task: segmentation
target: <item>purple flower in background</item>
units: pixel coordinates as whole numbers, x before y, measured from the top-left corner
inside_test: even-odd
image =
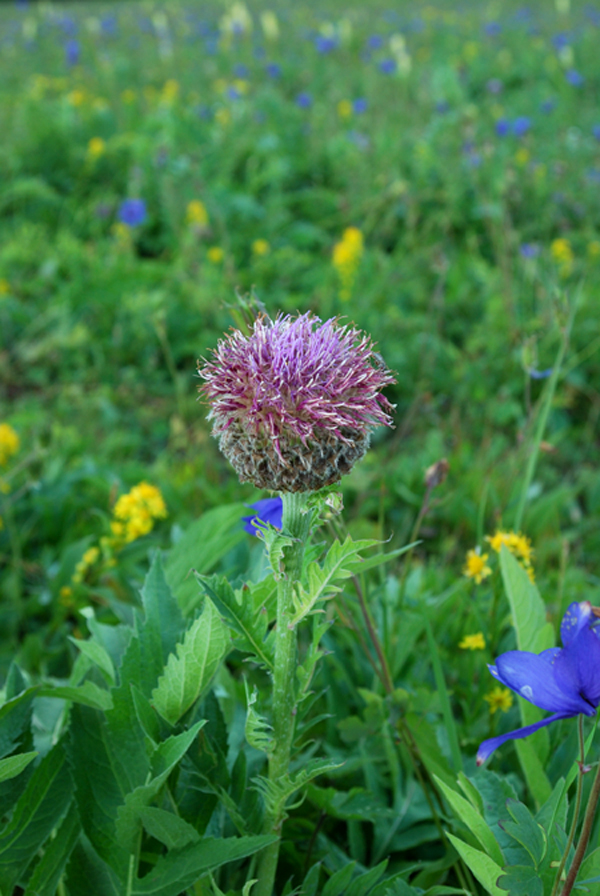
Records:
[[[234,77],[241,79],[247,79],[249,76],[249,70],[247,66],[240,63],[241,64],[236,64],[233,70]]]
[[[514,135],[518,137],[524,136],[530,129],[531,125],[531,120],[526,116],[518,116],[514,121],[512,125],[512,130]]]
[[[553,368],[548,368],[541,371],[537,370],[534,368],[528,368],[527,371],[530,377],[537,380],[545,379],[551,376],[553,372]]]
[[[566,79],[569,84],[576,87],[580,87],[585,83],[585,79],[577,70],[573,69],[569,69],[565,74]]]
[[[443,114],[447,113],[450,109],[450,104],[446,101],[438,101],[435,106],[435,111],[439,114]]]
[[[282,70],[280,65],[276,63],[270,63],[266,65],[265,70],[268,76],[274,79],[281,77]]]
[[[66,64],[70,67],[77,65],[80,61],[81,49],[79,41],[75,37],[65,42],[64,48],[65,50],[65,58]]]
[[[396,63],[394,59],[390,58],[386,58],[379,62],[379,69],[383,74],[390,75],[395,73],[396,69]]]
[[[379,34],[374,34],[369,37],[367,41],[367,45],[369,49],[375,50],[380,49],[383,45],[383,39]]]
[[[569,45],[569,39],[568,35],[564,32],[560,32],[552,37],[552,44],[554,48],[558,51],[563,49]]]
[[[219,447],[235,468],[241,481],[249,481],[262,488],[290,492],[312,491],[338,481],[367,451],[371,430],[377,425],[391,425],[391,405],[381,393],[383,387],[395,381],[393,374],[375,357],[373,344],[367,335],[349,326],[340,326],[336,318],[324,322],[309,312],[299,316],[258,317],[249,336],[236,329],[219,342],[210,361],[205,361],[198,371],[204,382],[200,389],[210,406],[209,418],[213,421],[212,434],[219,439]]]
[[[337,43],[334,38],[323,35],[317,35],[314,42],[315,47],[320,54],[327,54],[337,48]]]
[[[520,253],[522,257],[528,259],[532,259],[538,256],[540,249],[538,245],[531,243],[525,243],[520,246]]]
[[[502,27],[499,22],[492,21],[484,24],[483,29],[485,34],[490,37],[495,37],[499,36],[502,31]]]
[[[312,98],[310,94],[306,92],[300,92],[296,98],[296,104],[301,108],[309,108],[312,104]]]
[[[497,136],[502,137],[506,136],[509,132],[510,128],[510,122],[506,119],[499,119],[496,123],[495,127],[495,131]]]
[[[486,87],[489,93],[496,95],[500,94],[503,89],[503,82],[496,78],[493,78],[487,81]]]
[[[231,100],[234,101],[240,98],[241,94],[235,87],[229,86],[226,91],[226,97]]]
[[[580,715],[594,716],[600,701],[600,639],[596,625],[598,621],[590,602],[574,602],[568,607],[561,624],[561,636],[564,648],[552,648],[537,654],[526,651],[510,651],[501,655],[493,666],[488,667],[493,676],[501,683],[543,710],[551,711],[552,715],[536,723],[490,739],[482,742],[477,755],[477,764],[481,765],[497,747],[509,740],[524,738],[555,721]]]
[[[556,101],[552,99],[547,100],[543,101],[540,107],[541,111],[547,114],[551,113],[555,109],[556,105]]]
[[[366,112],[368,107],[368,103],[366,98],[356,98],[352,103],[353,112],[356,114],[362,114]]]
[[[592,134],[599,142],[600,140],[600,124],[599,124],[592,126]]]
[[[143,224],[147,216],[146,203],[141,199],[126,199],[120,204],[118,212],[118,217],[121,223],[125,224],[130,227],[135,227]]]
[[[259,536],[259,530],[255,523],[260,522],[270,524],[276,528],[281,530],[282,522],[282,499],[279,497],[262,499],[255,502],[251,505],[247,505],[251,510],[256,511],[251,515],[243,517],[244,529],[250,535]]]

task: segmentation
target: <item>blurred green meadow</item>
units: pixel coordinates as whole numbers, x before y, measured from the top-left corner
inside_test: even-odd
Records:
[[[250,308],[338,316],[369,332],[398,381],[386,394],[396,405],[395,430],[376,433],[369,454],[342,483],[344,528],[355,538],[378,538],[389,552],[418,538],[418,546],[363,583],[401,701],[432,764],[452,757],[420,607],[424,606],[444,669],[461,748],[471,766],[480,739],[516,725],[517,705],[495,691],[485,663],[515,643],[499,571],[497,531],[534,578],[553,623],[574,599],[600,604],[599,453],[600,384],[600,7],[559,1],[526,7],[513,3],[257,3],[2,3],[0,11],[0,675],[4,681],[14,661],[29,679],[68,680],[91,617],[106,626],[130,623],[153,549],[172,557],[199,519],[200,572],[261,573],[261,545],[240,527],[246,506],[264,495],[238,481],[218,449],[197,392],[196,364]],[[382,701],[354,595],[342,595],[329,641],[327,711],[343,713],[321,725],[326,742],[384,760],[391,745],[376,735]],[[327,790],[314,788],[313,811],[349,821],[343,858],[367,864],[395,854],[403,868],[439,835],[423,798],[403,832],[375,821],[375,846],[359,833],[370,812],[345,813]],[[187,552],[180,549],[169,575],[185,614],[198,606],[185,582]],[[355,776],[383,801],[391,780],[368,765]],[[518,765],[511,747],[496,763],[510,775]],[[448,473],[432,483],[431,466],[446,458]],[[569,759],[555,750],[552,783]],[[289,869],[303,865],[291,847],[284,859]]]

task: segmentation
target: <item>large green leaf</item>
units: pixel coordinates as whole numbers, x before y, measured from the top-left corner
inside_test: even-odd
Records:
[[[74,801],[54,837],[47,843],[42,857],[36,866],[25,892],[25,896],[55,896],[59,882],[71,853],[79,837],[81,830],[80,819]]]
[[[553,628],[546,620],[546,608],[534,583],[530,581],[526,571],[504,544],[500,553],[500,564],[505,588],[510,605],[513,624],[516,633],[518,649],[538,653],[553,646],[555,642]],[[550,796],[552,788],[545,771],[549,750],[548,732],[543,728],[525,740],[516,741],[515,747],[530,790],[539,805],[543,804]],[[540,720],[543,715],[541,711],[523,698],[518,702],[523,726],[528,726]]]
[[[0,782],[13,778],[20,774],[38,755],[38,751],[29,751],[31,752],[22,753],[0,760]]]
[[[148,834],[164,844],[169,849],[180,849],[191,843],[195,843],[200,840],[200,836],[194,827],[183,819],[173,813],[154,807],[141,807],[138,813],[144,827]]]
[[[111,693],[106,689],[100,687],[91,681],[86,681],[81,685],[76,687],[68,685],[43,685],[40,691],[40,696],[50,697],[67,700],[93,708],[102,710],[106,710],[111,708],[113,704]]]
[[[532,866],[510,866],[505,869],[505,873],[498,879],[498,885],[500,889],[510,894],[510,896],[544,896],[544,889],[543,884],[536,871]]]
[[[58,743],[44,758],[35,770],[17,803],[10,820],[0,835],[0,892],[10,894],[15,885],[51,832],[60,822],[72,798],[72,783],[63,746]]]
[[[487,854],[501,867],[504,863],[504,857],[496,839],[489,826],[477,809],[467,800],[447,785],[442,779],[435,777],[436,782],[456,815],[469,829],[477,839]]]
[[[548,845],[548,838],[545,831],[535,820],[525,805],[516,800],[508,799],[505,806],[512,819],[500,821],[501,828],[526,849],[536,870],[545,858]]]
[[[448,838],[472,873],[491,896],[504,896],[504,892],[497,886],[497,882],[502,874],[502,868],[487,855],[473,847],[451,834],[447,833]]]
[[[177,655],[171,655],[163,674],[152,694],[153,704],[162,717],[171,724],[175,724],[208,687],[229,646],[228,631],[211,602],[206,600],[202,613],[191,625],[181,643],[177,645]]]
[[[195,570],[204,575],[209,574],[226,554],[247,536],[240,523],[246,507],[239,503],[214,508],[208,511],[192,524],[175,544],[170,553],[166,568],[166,579],[175,595],[184,615],[188,616],[200,605],[201,597],[191,571]]]
[[[94,896],[123,896],[125,890],[123,885],[112,868],[100,858],[89,841],[85,836],[81,836],[72,851],[66,870],[66,878],[69,896],[91,896],[92,891]],[[93,881],[93,891],[90,890]]]
[[[270,650],[264,642],[267,631],[268,619],[267,614],[260,611],[255,612],[254,603],[251,596],[250,589],[246,589],[248,593],[240,592],[236,593],[225,577],[215,576],[208,577],[196,574],[196,579],[214,605],[220,615],[234,634],[234,642],[236,647],[255,656],[258,662],[268,669],[273,671],[273,658]]]
[[[199,843],[192,843],[182,849],[172,850],[166,856],[159,859],[154,869],[143,878],[134,880],[131,896],[176,896],[197,881],[200,876],[228,862],[247,857],[274,842],[277,838],[270,836],[258,836],[224,839],[205,838]]]
[[[145,636],[149,646],[149,652],[160,660],[164,666],[180,638],[184,627],[184,621],[178,604],[166,580],[160,553],[156,551],[154,556],[141,593],[145,613],[144,628]]]
[[[0,758],[4,757],[11,753],[19,743],[20,739],[24,732],[29,730],[31,719],[33,700],[39,692],[39,686],[35,686],[21,693],[0,707]]]

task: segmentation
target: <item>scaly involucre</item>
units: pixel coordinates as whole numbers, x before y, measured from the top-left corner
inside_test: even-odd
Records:
[[[341,326],[335,318],[324,322],[309,312],[295,317],[279,315],[274,321],[263,315],[257,319],[248,337],[236,329],[219,342],[211,360],[205,361],[198,371],[205,382],[199,389],[210,405],[209,419],[213,420],[213,434],[220,439],[220,445],[242,478],[265,488],[303,490],[305,485],[286,486],[273,466],[288,467],[299,464],[306,469],[332,457],[338,446],[356,447],[342,462],[337,475],[338,479],[366,449],[370,432],[376,425],[390,425],[393,407],[381,393],[382,388],[396,380],[376,353],[370,337],[350,326]],[[241,450],[252,453],[252,463],[259,463],[266,452],[271,458],[268,465],[275,475],[256,475],[249,470],[247,456],[243,467],[235,459]],[[335,482],[336,471],[330,471],[326,477]],[[320,486],[311,481],[310,489]]]

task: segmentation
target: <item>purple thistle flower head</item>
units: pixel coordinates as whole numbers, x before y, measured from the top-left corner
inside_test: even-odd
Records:
[[[574,602],[568,607],[561,624],[562,648],[552,648],[537,654],[526,651],[510,651],[501,655],[493,666],[488,667],[493,676],[501,683],[540,708],[554,713],[539,722],[487,740],[482,743],[477,753],[477,764],[481,765],[497,747],[509,740],[523,738],[557,720],[573,717],[580,714],[594,716],[600,701],[600,638],[597,626],[597,612],[590,602]]]
[[[197,370],[205,382],[199,389],[210,405],[209,419],[213,420],[213,435],[219,439],[219,447],[235,468],[241,481],[250,481],[260,488],[290,492],[314,491],[338,481],[367,451],[371,430],[378,425],[390,425],[393,407],[381,393],[382,388],[396,380],[376,353],[369,337],[353,327],[340,325],[336,318],[324,322],[309,312],[298,316],[258,317],[249,336],[236,329],[219,342],[210,359]]]
[[[281,497],[260,499],[248,507],[255,512],[251,515],[243,517],[244,529],[250,535],[259,536],[259,529],[256,523],[266,523],[270,524],[276,528],[281,529],[282,525],[283,505]]]

